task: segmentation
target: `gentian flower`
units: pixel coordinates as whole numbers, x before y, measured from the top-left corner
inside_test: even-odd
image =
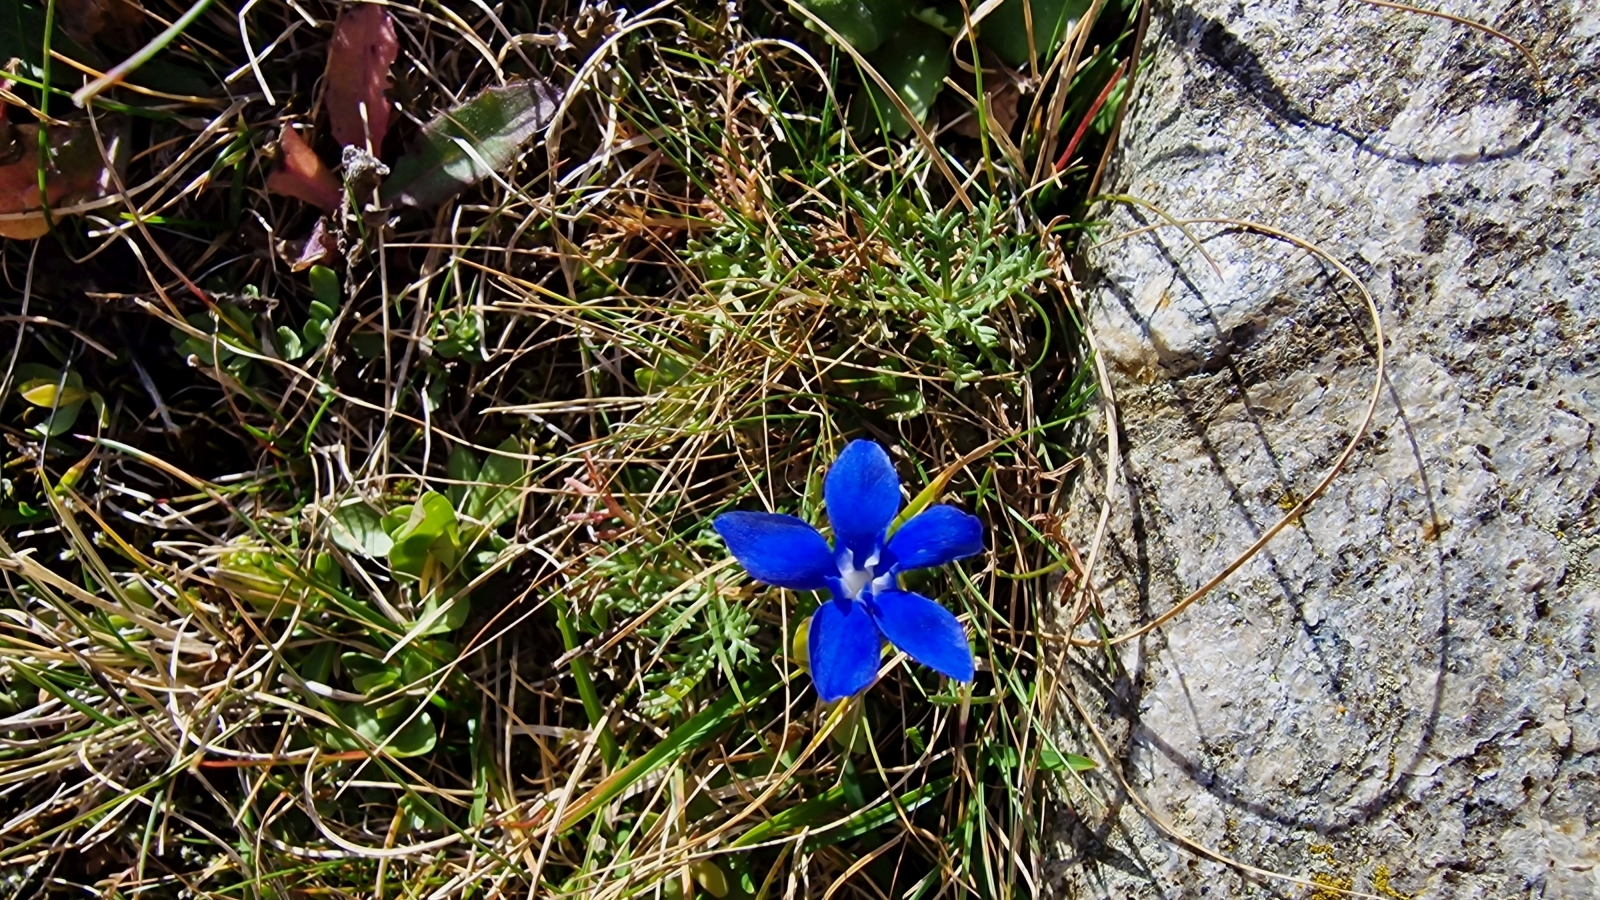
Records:
[[[935,505],[917,514],[886,539],[886,531],[901,507],[900,482],[885,450],[874,441],[856,440],[847,445],[826,475],[823,497],[835,538],[832,548],[815,528],[793,515],[740,511],[719,515],[712,525],[754,580],[792,590],[829,590],[832,599],[822,603],[812,618],[808,639],[810,672],[822,701],[832,701],[858,694],[870,684],[878,670],[882,640],[886,640],[916,661],[960,682],[971,681],[975,670],[971,650],[959,621],[935,601],[899,588],[897,575],[903,571],[938,566],[983,551],[981,524],[977,518],[949,505]]]

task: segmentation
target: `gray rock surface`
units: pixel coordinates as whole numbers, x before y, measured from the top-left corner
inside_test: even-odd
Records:
[[[1106,188],[1138,196],[1176,217],[1225,217],[1263,222],[1313,241],[1350,266],[1376,297],[1388,338],[1389,382],[1371,431],[1342,475],[1307,514],[1212,594],[1148,637],[1121,646],[1117,671],[1078,654],[1074,679],[1134,788],[1178,831],[1245,864],[1381,896],[1429,898],[1600,898],[1600,460],[1600,4],[1589,0],[1446,0],[1435,7],[1485,22],[1524,41],[1543,64],[1544,96],[1524,61],[1505,44],[1449,21],[1334,0],[1158,0],[1144,50],[1149,59]],[[1207,580],[1314,487],[1359,424],[1374,377],[1373,331],[1358,295],[1316,257],[1279,241],[1209,225],[1194,225],[1221,276],[1171,227],[1101,245],[1086,261],[1085,299],[1120,401],[1126,456],[1096,587],[1114,629],[1146,621]],[[1103,772],[1071,797],[1051,885],[1070,897],[1335,896],[1333,892],[1249,877],[1166,839]],[[1087,545],[1100,507],[1099,485],[1085,482],[1075,509],[1075,533]],[[1162,221],[1143,208],[1121,208],[1108,235]],[[1080,726],[1070,740],[1094,748]]]

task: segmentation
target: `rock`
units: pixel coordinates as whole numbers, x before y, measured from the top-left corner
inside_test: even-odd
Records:
[[[1164,0],[1152,11],[1144,72],[1106,185],[1180,217],[1254,220],[1307,239],[1350,267],[1376,299],[1387,341],[1389,379],[1368,432],[1325,496],[1217,589],[1150,636],[1120,645],[1115,671],[1096,650],[1073,656],[1072,688],[1110,741],[1114,765],[1173,830],[1238,862],[1323,885],[1317,890],[1246,873],[1183,847],[1128,801],[1110,771],[1069,792],[1050,884],[1064,898],[1336,896],[1335,886],[1393,898],[1600,898],[1600,461],[1600,5],[1586,0],[1492,0],[1433,4],[1520,38],[1543,65],[1544,94],[1525,61],[1503,41],[1439,18],[1333,0]],[[1359,294],[1325,262],[1285,242],[1218,225],[1194,225],[1214,268],[1170,226],[1101,244],[1086,258],[1085,302],[1118,399],[1125,455],[1095,586],[1113,631],[1152,619],[1219,571],[1313,488],[1360,426],[1374,379],[1374,333]],[[1086,479],[1074,504],[1074,529],[1086,552],[1100,511],[1100,481]],[[1163,221],[1142,207],[1115,209],[1106,237]],[[1096,749],[1086,726],[1067,722],[1074,749]]]

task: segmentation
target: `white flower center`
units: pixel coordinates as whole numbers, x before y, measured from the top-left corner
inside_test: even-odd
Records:
[[[853,551],[846,550],[841,554],[840,571],[840,579],[849,599],[859,599],[863,590],[870,584],[877,590],[874,568],[878,561],[878,555],[875,551],[865,562],[864,567],[856,568]]]
[[[898,583],[892,569],[880,575],[875,572],[876,566],[881,562],[879,551],[875,550],[859,569],[856,565],[853,551],[845,549],[838,554],[840,584],[848,600],[861,600],[864,593],[870,597],[898,588]]]
[[[841,572],[841,580],[850,599],[858,599],[861,592],[873,579],[871,570],[860,570],[852,568],[848,571]]]

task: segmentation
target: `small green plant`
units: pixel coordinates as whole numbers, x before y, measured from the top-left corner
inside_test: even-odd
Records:
[[[175,348],[181,357],[190,358],[202,366],[218,368],[242,382],[248,382],[254,369],[253,355],[262,352],[256,328],[258,317],[256,313],[236,303],[224,301],[215,305],[214,312],[195,313],[185,317],[188,325],[201,334],[196,335],[174,328],[171,333]],[[252,299],[259,296],[259,291],[252,286],[245,293]]]
[[[944,78],[950,73],[953,41],[965,34],[972,10],[951,2],[929,4],[912,0],[793,0],[821,20],[866,60],[898,95],[916,120],[923,121],[944,88]],[[1053,56],[1075,24],[1090,10],[1092,0],[1005,0],[975,24],[976,45],[1005,64],[1038,72],[1051,64]],[[892,104],[874,78],[863,79],[873,120],[887,133],[904,137],[912,128],[902,113]],[[812,21],[807,26],[821,31]]]
[[[85,388],[81,375],[70,368],[56,369],[39,363],[26,363],[18,365],[14,374],[17,395],[29,405],[41,413],[44,417],[27,429],[35,437],[48,438],[64,435],[77,423],[81,410],[86,404],[96,411],[103,421],[106,412],[104,399],[99,393]]]
[[[437,712],[453,709],[462,692],[459,683],[452,689],[443,680],[459,649],[447,636],[459,631],[472,613],[472,587],[496,570],[509,543],[498,529],[519,515],[526,476],[519,443],[509,439],[485,460],[461,446],[450,455],[448,494],[425,489],[412,500],[382,510],[361,498],[344,502],[323,519],[327,539],[343,556],[343,566],[333,552],[317,552],[308,570],[290,553],[253,541],[225,550],[210,571],[212,582],[266,617],[298,620],[303,630],[290,635],[292,680],[308,703],[325,706],[332,721],[327,727],[315,728],[290,744],[304,747],[304,738],[333,752],[381,748],[397,757],[424,755],[434,748]],[[344,573],[371,565],[389,580],[392,588],[369,600]]]
[[[279,325],[276,330],[278,348],[282,358],[292,361],[314,353],[325,344],[341,304],[341,293],[337,274],[324,266],[314,265],[307,271],[314,298],[308,304],[308,319],[298,334],[288,325]]]

